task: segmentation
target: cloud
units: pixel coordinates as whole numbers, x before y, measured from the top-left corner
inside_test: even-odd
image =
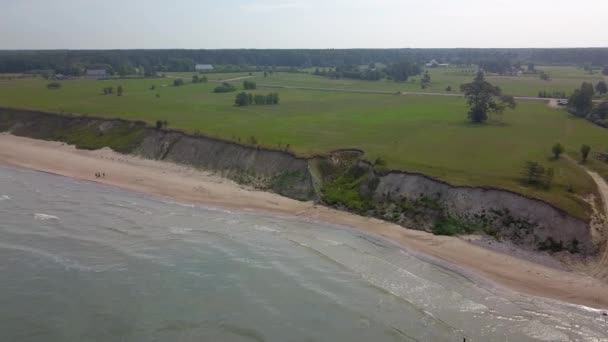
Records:
[[[306,4],[299,2],[285,2],[281,3],[273,2],[271,3],[257,2],[240,6],[240,9],[244,11],[249,11],[260,12],[269,11],[290,10],[303,9],[307,7]]]

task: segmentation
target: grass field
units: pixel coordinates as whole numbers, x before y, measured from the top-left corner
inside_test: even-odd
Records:
[[[108,81],[80,80],[63,81],[60,90],[46,90],[46,82],[40,79],[26,79],[0,82],[0,106],[141,120],[152,124],[157,120],[169,120],[170,128],[243,142],[253,135],[262,145],[272,148],[289,144],[292,151],[305,157],[341,148],[358,148],[366,151],[365,158],[371,160],[380,157],[386,160],[389,168],[424,173],[456,184],[499,187],[542,198],[582,218],[588,217],[589,209],[579,195],[596,191],[592,181],[576,163],[563,159],[555,161],[549,159],[551,146],[558,141],[564,144],[569,154],[575,157],[582,143],[590,144],[595,151],[608,151],[608,131],[538,102],[521,102],[516,110],[494,119],[490,124],[480,126],[467,123],[465,102],[462,98],[365,94],[280,89],[281,104],[274,106],[233,107],[235,93],[212,94],[216,83],[190,84],[180,87],[171,87],[172,78],[159,79],[118,80]],[[556,170],[555,184],[551,190],[540,190],[523,186],[520,182],[522,167],[526,160],[534,160]],[[103,96],[102,87],[120,84],[126,89],[123,96]],[[299,82],[300,78],[317,78],[309,75],[279,74],[268,78],[291,77],[293,82]],[[246,74],[209,74],[209,80],[238,77]],[[589,165],[608,177],[608,167],[594,161]],[[266,93],[268,89],[259,89],[254,93]],[[156,91],[148,89],[156,84]],[[566,191],[571,186],[575,193]]]
[[[445,90],[449,85],[452,89],[451,93],[460,93],[459,86],[464,83],[470,82],[475,75],[475,70],[471,68],[430,68],[429,72],[432,80],[430,87],[421,90],[420,83],[420,77],[412,77],[407,82],[399,83],[387,80],[373,81],[367,81],[347,79],[341,79],[337,80],[309,74],[277,73],[264,78],[262,73],[252,73],[255,81],[261,84],[280,85],[303,87],[330,88],[361,90],[373,90],[411,92],[430,92],[449,93]],[[595,84],[603,78],[600,74],[590,75],[583,70],[573,67],[547,67],[539,66],[536,70],[542,70],[549,73],[552,78],[548,81],[541,80],[538,75],[523,75],[518,77],[500,76],[488,76],[487,79],[494,84],[500,86],[506,94],[517,96],[537,96],[540,91],[552,92],[557,91],[569,94],[583,82],[591,82]],[[208,79],[225,79],[248,76],[248,73],[210,74]],[[180,75],[186,78],[191,78],[191,73],[170,73],[170,75]]]

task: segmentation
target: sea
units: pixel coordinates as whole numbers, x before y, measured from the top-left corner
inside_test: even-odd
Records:
[[[424,260],[387,241],[340,226],[264,215],[246,211],[231,211],[182,203],[166,198],[124,191],[117,188],[9,166],[0,166],[0,341],[321,341],[604,341],[608,341],[608,322],[599,310],[519,294],[478,283],[437,263]]]

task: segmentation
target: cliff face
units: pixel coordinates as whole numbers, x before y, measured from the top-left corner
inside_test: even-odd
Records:
[[[510,240],[524,248],[557,251],[564,250],[591,255],[596,251],[588,224],[544,202],[504,190],[455,186],[418,174],[376,171],[372,165],[360,159],[362,151],[343,151],[311,159],[299,158],[287,152],[270,150],[199,136],[192,136],[179,132],[158,130],[147,127],[144,123],[88,117],[77,117],[30,111],[0,109],[0,132],[7,131],[17,135],[47,140],[63,141],[85,149],[97,149],[107,146],[119,152],[135,154],[148,159],[165,160],[217,172],[238,182],[248,184],[299,200],[319,200],[334,207],[388,220],[408,227],[440,233],[456,234],[477,231]]]
[[[510,240],[521,246],[551,250],[566,250],[591,253],[595,250],[588,224],[544,202],[507,191],[472,187],[457,187],[433,180],[421,175],[402,173],[391,173],[379,177],[379,184],[373,194],[375,203],[384,203],[388,195],[398,201],[412,203],[421,202],[420,198],[426,198],[428,208],[429,201],[434,207],[429,217],[419,224],[431,231],[440,220],[451,219],[470,226],[475,226],[488,233]],[[416,217],[406,214],[403,221],[410,221]]]
[[[170,132],[148,129],[142,142],[133,152],[145,158],[160,160],[166,160],[218,172],[241,183],[253,184],[258,187],[271,190],[284,196],[301,200],[309,200],[315,197],[311,179],[308,169],[308,163],[306,159],[298,158],[286,152],[268,150],[202,137],[193,137],[177,132]]]

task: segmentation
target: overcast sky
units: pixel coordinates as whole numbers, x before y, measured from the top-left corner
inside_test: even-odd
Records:
[[[608,0],[321,0],[34,0],[0,0],[0,49],[25,49],[196,48],[368,48],[489,47],[608,47]]]

